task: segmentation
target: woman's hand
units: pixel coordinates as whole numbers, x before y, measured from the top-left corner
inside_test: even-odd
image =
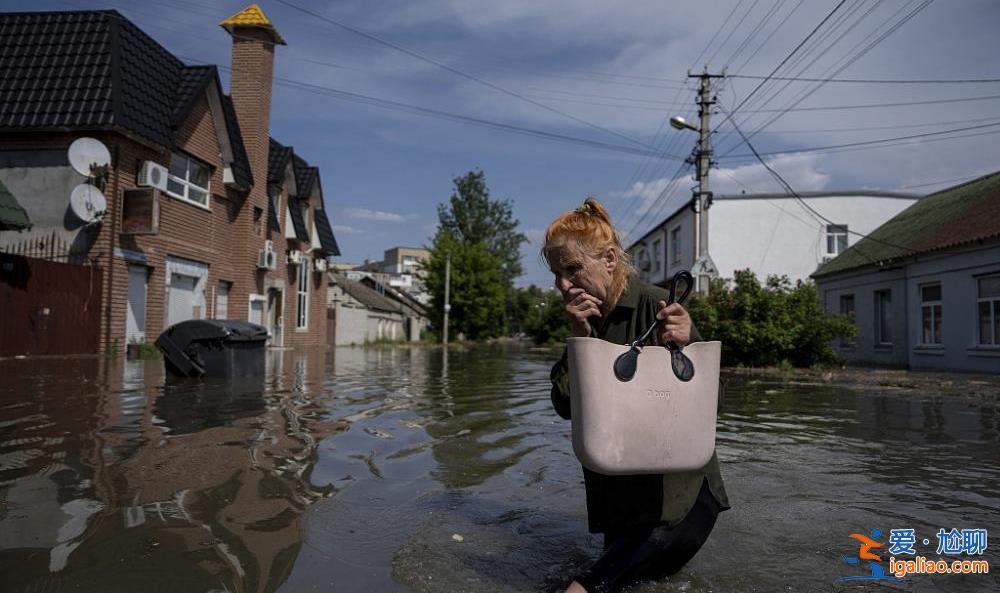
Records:
[[[690,343],[692,322],[688,312],[678,303],[667,304],[665,300],[659,300],[656,317],[659,321],[657,332],[660,345],[671,341],[682,348]]]
[[[572,288],[563,294],[566,304],[565,309],[570,317],[571,334],[576,337],[586,337],[590,335],[590,326],[588,322],[588,318],[601,315],[600,310],[601,300],[587,293],[581,288]]]

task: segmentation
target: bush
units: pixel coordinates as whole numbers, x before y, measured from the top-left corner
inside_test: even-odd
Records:
[[[786,276],[769,276],[763,286],[751,270],[737,271],[733,280],[713,280],[708,296],[695,295],[687,306],[693,320],[704,340],[718,340],[722,342],[722,364],[729,366],[741,365],[753,367],[787,365],[805,367],[837,364],[840,360],[831,343],[838,337],[851,338],[857,334],[852,320],[845,316],[828,314],[821,308],[817,290],[813,283],[799,281],[793,286]]]

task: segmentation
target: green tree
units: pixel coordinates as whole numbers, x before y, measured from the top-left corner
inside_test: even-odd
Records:
[[[524,234],[516,231],[519,221],[513,218],[511,200],[491,200],[483,171],[477,170],[452,179],[455,186],[448,205],[442,204],[438,206],[439,230],[448,231],[456,240],[468,244],[483,242],[488,251],[498,255],[501,261],[502,274],[509,287],[513,288],[513,280],[523,273],[520,257],[520,247],[527,240]]]
[[[432,314],[436,323],[443,314],[444,267],[447,251],[452,253],[452,332],[463,332],[468,339],[480,339],[493,337],[512,331],[507,325],[514,298],[513,280],[523,272],[520,260],[520,248],[527,238],[516,230],[519,222],[513,218],[511,201],[490,199],[484,172],[477,170],[453,179],[455,187],[448,203],[438,206],[439,224],[431,247],[432,257],[425,269],[427,286],[433,297]],[[499,330],[495,325],[495,318],[500,320]],[[494,279],[499,278],[499,293]],[[460,306],[466,308],[460,313],[456,310]],[[458,282],[466,283],[460,290]]]
[[[750,270],[736,271],[733,281],[713,280],[708,297],[697,295],[691,299],[688,308],[694,322],[704,339],[722,341],[724,365],[766,366],[788,364],[801,367],[836,363],[840,358],[831,346],[836,337],[852,337],[857,333],[853,321],[844,316],[827,314],[821,307],[815,284],[799,281],[793,286],[786,276],[771,276],[762,284]]]
[[[459,240],[449,232],[439,228],[430,250],[431,254],[424,267],[424,275],[427,288],[432,297],[429,309],[430,318],[440,334],[443,317],[446,268],[446,262],[449,252],[451,256],[449,334],[454,337],[461,333],[468,339],[479,340],[501,336],[505,330],[505,320],[504,309],[506,284],[502,275],[500,258],[489,251],[483,242],[467,243]]]

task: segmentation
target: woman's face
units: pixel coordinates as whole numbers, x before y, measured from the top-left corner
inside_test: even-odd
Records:
[[[574,241],[569,241],[566,245],[554,251],[549,259],[549,266],[555,277],[555,285],[565,299],[572,296],[571,290],[575,288],[580,289],[604,302],[608,302],[612,281],[612,273],[617,264],[617,257],[613,249],[608,248],[602,256],[594,257],[588,254],[586,250],[578,248]]]

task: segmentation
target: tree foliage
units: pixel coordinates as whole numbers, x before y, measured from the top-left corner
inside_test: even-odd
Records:
[[[500,258],[488,251],[482,242],[468,243],[457,240],[450,232],[439,229],[430,248],[431,255],[424,268],[426,286],[432,296],[429,308],[429,315],[439,334],[443,317],[446,273],[446,259],[451,253],[449,333],[451,337],[457,337],[459,333],[472,340],[480,340],[501,336],[505,329],[504,299],[506,284],[502,276]]]
[[[696,326],[704,339],[722,341],[722,361],[723,365],[765,366],[790,364],[801,367],[837,363],[839,358],[831,342],[837,337],[850,338],[857,334],[852,320],[845,316],[828,314],[821,307],[815,285],[810,282],[798,282],[793,286],[786,276],[769,276],[763,285],[749,269],[736,272],[733,280],[713,280],[708,297],[696,295],[689,304],[688,309]]]
[[[528,287],[516,290],[511,309],[511,328],[516,333],[523,333],[532,338],[535,343],[544,344],[564,341],[570,334],[569,322],[562,297],[558,292],[551,290],[543,290],[536,286],[532,285]]]
[[[443,315],[446,259],[451,254],[450,335],[464,334],[467,339],[478,340],[500,336],[506,332],[507,313],[512,297],[513,279],[521,274],[520,247],[527,238],[516,230],[519,222],[513,218],[511,201],[505,200],[491,200],[483,171],[471,171],[465,175],[453,178],[455,187],[448,203],[438,205],[439,224],[430,249],[431,256],[424,268],[425,281],[432,298],[429,314],[439,333]]]
[[[491,200],[483,171],[477,170],[452,179],[455,186],[448,205],[438,204],[439,230],[447,231],[458,241],[466,244],[483,243],[487,250],[500,258],[502,274],[508,285],[512,287],[513,280],[523,273],[520,257],[520,247],[527,240],[524,234],[516,231],[519,221],[513,218],[511,200]]]

